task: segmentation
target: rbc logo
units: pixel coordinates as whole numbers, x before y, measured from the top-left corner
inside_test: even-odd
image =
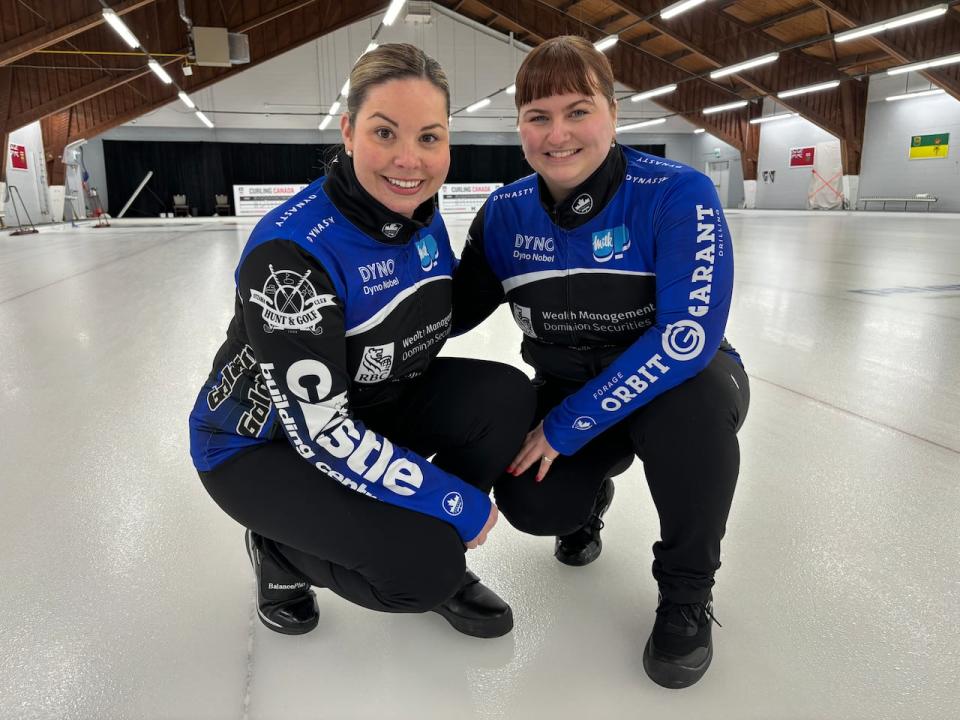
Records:
[[[424,272],[428,272],[436,266],[438,262],[439,253],[437,244],[435,239],[432,235],[429,235],[417,240],[415,244],[420,260],[421,267]]]
[[[593,233],[592,238],[593,258],[599,262],[608,262],[611,258],[618,259],[623,257],[624,251],[630,248],[629,233],[627,227],[622,225],[616,228],[607,229]]]

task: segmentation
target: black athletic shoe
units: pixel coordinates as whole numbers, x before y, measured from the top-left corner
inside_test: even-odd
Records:
[[[677,689],[691,686],[703,676],[711,663],[713,652],[711,625],[715,622],[720,626],[713,615],[712,594],[705,603],[675,604],[660,596],[656,614],[656,621],[643,653],[643,666],[649,677],[656,683],[666,688]]]
[[[595,561],[602,551],[602,543],[600,532],[604,526],[602,518],[612,504],[615,488],[611,478],[605,478],[595,502],[594,510],[587,523],[579,529],[568,535],[556,537],[555,556],[562,563],[572,566],[583,566]]]
[[[465,574],[461,587],[451,598],[433,610],[443,617],[459,632],[475,637],[488,638],[500,637],[513,629],[513,619],[511,607],[495,593],[480,582],[478,577],[468,569]]]
[[[270,541],[247,529],[245,535],[247,552],[256,575],[258,588],[258,614],[262,623],[269,629],[282,634],[297,635],[309,632],[318,625],[319,615],[315,594],[310,588],[309,582],[287,566],[282,559],[271,553],[268,545]]]

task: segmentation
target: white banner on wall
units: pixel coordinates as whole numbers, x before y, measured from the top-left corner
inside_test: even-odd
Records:
[[[490,193],[503,186],[503,183],[470,183],[465,184],[443,184],[439,193],[439,208],[441,213],[448,213],[452,214],[461,213],[473,215],[479,210]]]
[[[807,202],[808,209],[842,209],[844,202],[842,164],[841,159],[841,149],[839,140],[819,143],[815,146],[814,164],[812,169]]]
[[[299,192],[308,186],[304,184],[279,184],[275,185],[233,185],[235,216],[262,216]]]

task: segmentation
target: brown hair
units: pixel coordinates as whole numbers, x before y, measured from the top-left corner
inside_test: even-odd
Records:
[[[525,58],[517,74],[515,100],[517,109],[537,99],[565,93],[576,93],[588,96],[599,94],[615,105],[614,76],[608,58],[583,37],[568,35],[551,38],[533,49]]]
[[[449,83],[443,70],[438,62],[413,45],[402,43],[392,43],[382,45],[359,57],[350,74],[350,88],[347,100],[347,107],[350,124],[354,125],[357,113],[364,103],[370,90],[374,87],[392,80],[411,78],[421,78],[430,82],[444,94],[448,115],[450,108]]]

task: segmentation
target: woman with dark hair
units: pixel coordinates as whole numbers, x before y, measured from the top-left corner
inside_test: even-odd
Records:
[[[455,259],[433,198],[449,170],[449,86],[440,66],[412,45],[386,44],[362,56],[352,71],[348,108],[341,121],[344,146],[327,175],[263,217],[252,232],[237,266],[235,314],[190,416],[191,456],[207,491],[223,510],[246,528],[247,549],[258,579],[259,617],[268,628],[285,634],[305,634],[318,624],[318,607],[311,585],[326,588],[363,607],[386,612],[438,612],[461,633],[492,638],[511,631],[511,608],[465,567],[464,550],[482,544],[499,516],[487,494],[520,446],[533,414],[535,399],[525,374],[501,363],[436,357],[451,329],[451,285]]]
[[[556,37],[538,46],[525,59],[515,80],[518,129],[524,155],[536,173],[493,192],[475,218],[454,281],[454,332],[473,327],[506,300],[523,334],[522,356],[537,371],[538,421],[508,470],[515,478],[497,483],[495,495],[502,512],[516,528],[534,535],[556,535],[555,556],[563,563],[578,566],[593,562],[601,552],[600,530],[615,493],[612,478],[639,456],[661,521],[661,540],[654,544],[653,573],[661,592],[653,629],[644,651],[644,668],[654,681],[667,687],[687,687],[702,677],[712,659],[712,588],[739,468],[738,431],[746,415],[750,388],[740,358],[724,338],[733,282],[732,241],[712,182],[695,169],[617,145],[614,78],[607,58],[581,37]]]

